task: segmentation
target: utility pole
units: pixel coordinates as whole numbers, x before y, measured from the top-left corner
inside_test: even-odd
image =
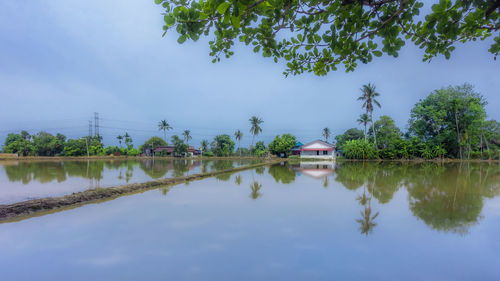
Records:
[[[85,138],[86,144],[87,153],[87,157],[89,157],[89,153],[88,142],[88,138]]]

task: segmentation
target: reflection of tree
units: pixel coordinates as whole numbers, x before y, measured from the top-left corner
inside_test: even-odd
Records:
[[[236,185],[239,185],[237,186],[241,185],[242,181],[241,175],[239,173],[235,178],[235,181]]]
[[[295,181],[296,174],[294,170],[290,168],[289,168],[287,164],[282,165],[280,164],[274,164],[276,165],[271,165],[268,170],[268,172],[274,179],[278,184],[281,180],[281,183],[286,184],[287,184],[291,183]]]
[[[403,163],[386,163],[364,162],[346,162],[336,166],[336,176],[335,181],[339,182],[345,186],[348,190],[355,190],[365,185],[370,186],[369,192],[382,204],[388,203],[392,198],[395,192],[397,192],[402,185],[407,170],[407,165]]]
[[[219,160],[215,160],[217,161],[214,161],[212,166],[215,171],[220,171],[232,169],[234,168],[233,161]],[[216,179],[223,181],[227,181],[230,179],[231,175],[231,173],[223,173],[215,176]]]
[[[361,234],[365,234],[366,235],[371,234],[374,228],[377,224],[374,222],[375,218],[379,215],[379,211],[372,215],[371,202],[373,192],[372,194],[371,192],[369,196],[367,196],[366,191],[366,186],[363,186],[363,194],[357,197],[356,199],[363,207],[363,211],[361,211],[361,218],[356,220],[360,225],[360,230]]]
[[[262,193],[260,191],[262,187],[262,185],[256,181],[254,181],[251,185],[250,183],[251,192],[249,196],[252,199],[257,199],[262,196]]]
[[[255,170],[256,174],[262,175],[262,173],[263,175],[265,171],[265,167],[263,166],[258,166],[260,167],[256,167]]]
[[[444,166],[435,164],[428,164],[419,175],[415,175],[409,180],[408,187],[410,205],[410,209],[414,215],[421,219],[430,227],[437,230],[448,231],[462,234],[467,233],[469,228],[473,225],[477,224],[483,205],[483,199],[482,197],[484,193],[491,194],[498,193],[499,187],[498,182],[494,182],[495,177],[487,178],[492,174],[496,174],[498,179],[499,166],[486,166],[479,168],[483,164],[471,165],[462,163]]]
[[[149,160],[145,160],[141,161],[139,166],[142,171],[146,174],[153,179],[156,179],[164,177],[168,172],[168,171],[173,169],[173,162],[171,161],[161,160],[157,160],[147,159]]]
[[[362,217],[361,218],[356,220],[360,225],[360,231],[361,233],[366,235],[370,234],[373,230],[373,228],[377,225],[374,221],[374,219],[378,216],[378,212],[373,215],[371,215],[372,209],[371,211],[371,207],[365,207],[364,212],[362,211],[361,213]]]
[[[326,188],[329,186],[329,177],[327,176],[325,176],[323,180],[323,187]]]

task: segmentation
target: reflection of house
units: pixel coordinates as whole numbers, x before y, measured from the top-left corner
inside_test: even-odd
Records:
[[[149,148],[144,149],[143,154],[145,156],[153,156],[152,152],[153,152],[155,156],[174,156],[174,146],[160,146],[153,149],[154,150],[148,149]],[[201,151],[194,148],[195,147],[189,146],[188,151],[192,156],[196,156],[201,155]]]
[[[292,165],[292,168],[296,171],[300,172],[302,174],[307,175],[314,178],[322,178],[326,176],[333,175],[334,173],[334,162],[332,161],[316,161],[312,162],[302,162],[299,164]]]
[[[335,146],[328,143],[320,140],[316,140],[316,141],[311,142],[304,145],[300,146],[300,157],[303,158],[315,158],[334,159],[335,157]]]

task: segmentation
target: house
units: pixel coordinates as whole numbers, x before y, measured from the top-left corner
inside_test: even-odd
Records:
[[[145,156],[153,156],[153,152],[155,156],[175,156],[174,153],[174,146],[160,146],[153,149],[145,148],[143,152],[144,157]],[[188,152],[191,153],[191,156],[196,156],[201,155],[201,151],[191,146],[188,148]]]
[[[316,140],[316,141],[311,142],[304,145],[300,146],[300,157],[303,158],[316,158],[331,159],[335,159],[335,146],[326,142],[320,140]]]
[[[294,147],[292,147],[291,151],[291,155],[300,155],[300,147],[303,146],[303,143],[299,142],[297,142]]]

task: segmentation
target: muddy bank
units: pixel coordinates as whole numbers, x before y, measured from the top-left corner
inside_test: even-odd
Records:
[[[164,179],[134,184],[130,184],[114,187],[90,189],[88,190],[63,196],[30,200],[11,204],[0,205],[0,222],[5,222],[19,220],[25,218],[54,212],[63,209],[69,209],[92,203],[96,203],[113,199],[124,195],[128,195],[142,192],[160,187],[167,187],[182,183],[206,178],[221,174],[236,172],[276,163],[282,162],[281,158],[280,160],[266,161],[261,163],[243,166],[230,169],[210,172],[202,174],[195,174],[187,176],[174,178]]]

